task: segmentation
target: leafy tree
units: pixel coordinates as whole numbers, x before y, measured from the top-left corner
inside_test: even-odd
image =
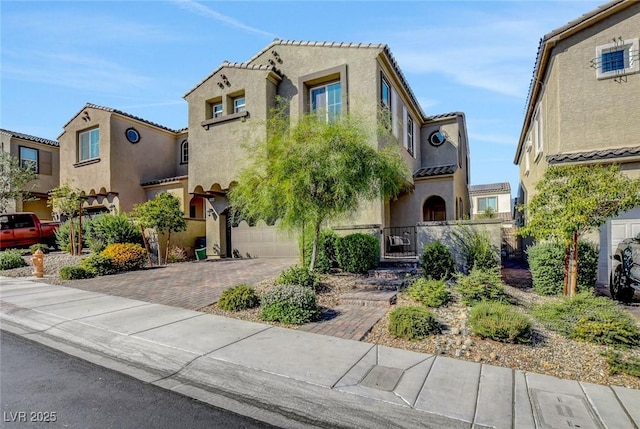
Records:
[[[537,193],[528,204],[519,208],[527,213],[527,225],[519,231],[520,235],[542,240],[557,240],[565,246],[564,294],[574,295],[576,291],[578,259],[578,242],[581,236],[601,226],[609,219],[640,204],[640,179],[632,179],[622,174],[618,166],[588,165],[570,165],[566,166],[552,166],[547,169],[543,178],[536,186]]]
[[[29,166],[22,167],[18,158],[4,151],[0,151],[0,212],[5,212],[10,204],[18,200],[27,201],[31,201],[30,192],[36,184],[29,186],[29,182],[33,181],[37,176],[33,168]]]
[[[169,193],[163,192],[156,195],[155,198],[144,203],[135,205],[131,214],[134,219],[136,219],[142,230],[149,228],[154,228],[160,234],[166,234],[166,248],[165,261],[167,261],[169,252],[171,232],[178,232],[186,230],[187,226],[179,199]],[[146,239],[144,244],[148,247]]]
[[[81,208],[84,201],[84,197],[81,190],[77,188],[72,188],[67,184],[62,184],[51,191],[48,201],[48,205],[52,208],[53,213],[61,217],[67,217],[69,224],[69,233],[70,253],[73,255],[79,255],[82,251],[82,223]],[[77,231],[73,218],[79,214]]]
[[[389,144],[379,151],[370,144],[370,132],[362,123],[352,116],[344,115],[339,120],[326,122],[313,115],[307,115],[292,126],[283,108],[272,112],[267,122],[267,137],[253,146],[251,164],[241,172],[237,185],[230,191],[229,196],[235,213],[245,218],[279,219],[282,228],[304,230],[306,226],[311,226],[314,237],[309,269],[314,270],[318,246],[318,240],[322,224],[355,212],[361,201],[395,197],[407,184],[408,171],[394,144]]]

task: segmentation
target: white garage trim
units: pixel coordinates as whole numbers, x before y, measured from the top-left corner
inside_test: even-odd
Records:
[[[600,230],[600,251],[598,265],[598,284],[608,284],[612,265],[611,258],[620,242],[626,238],[636,237],[640,232],[640,206],[618,217],[607,222]]]

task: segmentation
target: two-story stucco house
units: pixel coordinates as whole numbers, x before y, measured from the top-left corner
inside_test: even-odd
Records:
[[[640,3],[632,0],[614,0],[545,35],[540,43],[526,109],[526,114],[514,160],[519,167],[520,185],[517,198],[519,204],[526,204],[535,192],[535,186],[549,166],[570,163],[590,163],[619,164],[623,172],[633,177],[640,177]],[[640,233],[640,208],[637,208],[602,226],[600,233],[599,283],[607,283],[610,269],[610,256],[620,240]],[[520,222],[526,222],[526,215]]]
[[[59,185],[59,143],[56,141],[3,129],[0,132],[0,146],[2,151],[7,152],[18,159],[21,165],[33,167],[37,175],[35,181],[29,185],[32,201],[16,201],[10,209],[11,212],[18,211],[34,212],[42,220],[52,220],[51,209],[47,206],[48,192]]]
[[[474,185],[470,185],[470,195],[472,207],[472,219],[476,219],[484,217],[493,217],[508,221],[512,220],[511,188],[508,182]]]
[[[188,188],[191,195],[204,199],[207,209],[207,246],[210,255],[213,245],[220,256],[230,256],[232,252],[262,256],[285,256],[298,253],[295,239],[278,233],[274,227],[261,224],[250,226],[243,222],[236,226],[228,222],[229,204],[225,194],[233,185],[250,154],[251,142],[265,138],[266,132],[264,124],[278,97],[286,100],[292,123],[306,113],[317,112],[326,121],[351,112],[367,119],[374,130],[384,111],[386,124],[401,146],[404,159],[413,175],[413,190],[390,202],[380,200],[365,204],[353,218],[334,226],[352,230],[362,229],[382,233],[386,227],[415,226],[418,222],[460,219],[471,212],[468,190],[469,176],[469,155],[465,119],[462,113],[428,116],[422,110],[397,63],[386,45],[275,40],[245,63],[224,63],[184,95],[189,107],[189,142],[192,155],[188,165]],[[373,136],[370,145],[379,148],[384,143]]]

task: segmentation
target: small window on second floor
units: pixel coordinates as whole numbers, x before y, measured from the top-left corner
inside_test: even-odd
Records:
[[[490,209],[495,212],[497,212],[498,205],[497,202],[497,197],[493,196],[491,197],[478,198],[478,211],[479,213],[484,212]]]
[[[188,162],[189,155],[188,148],[188,142],[189,141],[185,140],[181,143],[180,150],[180,163],[183,164],[187,164]]]
[[[222,117],[223,113],[223,107],[222,103],[212,104],[212,117],[214,118],[218,118]]]
[[[244,95],[233,99],[233,103],[234,113],[238,113],[246,111],[246,104]]]
[[[25,147],[21,146],[19,149],[19,156],[20,166],[23,168],[30,168],[33,172],[38,173],[38,150],[33,148]]]
[[[80,162],[98,158],[99,156],[99,128],[94,129],[79,133],[78,142],[78,162]]]
[[[332,121],[337,118],[340,117],[342,109],[342,99],[341,82],[335,82],[328,84],[310,88],[311,111],[316,113],[319,119],[323,119],[326,121]]]
[[[407,148],[409,152],[413,155],[414,153],[414,123],[411,117],[412,116],[407,115]]]

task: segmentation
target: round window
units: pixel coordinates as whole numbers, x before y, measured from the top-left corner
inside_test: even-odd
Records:
[[[446,137],[445,136],[442,132],[438,130],[431,133],[429,140],[430,144],[436,147],[441,145],[446,141]]]
[[[125,132],[126,137],[128,141],[135,144],[136,143],[140,141],[140,136],[138,132],[135,128],[128,128]]]

